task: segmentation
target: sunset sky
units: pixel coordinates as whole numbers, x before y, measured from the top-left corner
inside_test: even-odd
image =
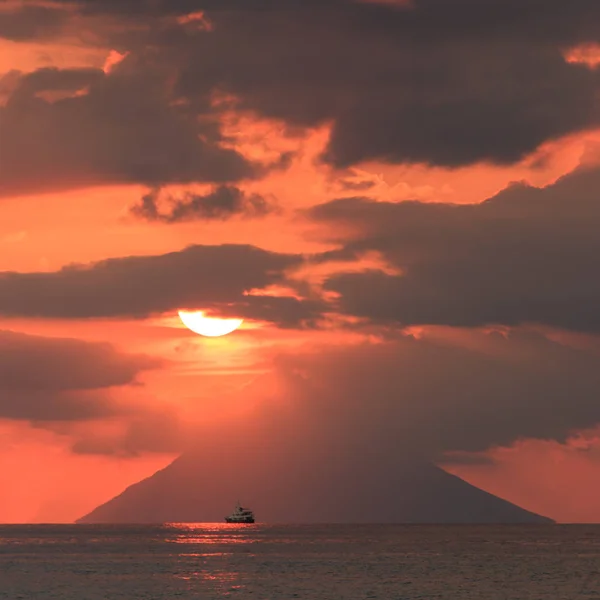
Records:
[[[327,461],[331,447],[349,464],[359,456],[377,471],[382,453],[426,458],[485,490],[560,521],[600,521],[600,1],[581,0],[0,0],[0,522],[72,521],[168,463],[200,440],[226,439],[275,422],[294,423],[293,438],[308,462]],[[200,337],[183,326],[177,314],[180,309],[245,320],[240,330],[221,338]],[[273,455],[285,446],[285,436],[264,436]]]

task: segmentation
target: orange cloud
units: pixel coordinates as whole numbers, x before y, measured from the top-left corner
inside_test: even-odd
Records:
[[[580,64],[584,64],[592,68],[597,68],[600,64],[600,44],[589,43],[571,49],[565,53],[565,58],[569,63]]]
[[[115,50],[111,50],[106,59],[102,68],[105,74],[110,74],[115,67],[119,64],[126,58],[128,54],[127,52],[121,53]]]

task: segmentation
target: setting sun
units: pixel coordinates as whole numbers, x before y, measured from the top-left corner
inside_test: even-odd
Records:
[[[179,316],[184,325],[192,331],[198,334],[209,337],[220,337],[231,333],[240,327],[244,319],[226,319],[214,317],[208,317],[204,315],[204,311],[178,311]]]

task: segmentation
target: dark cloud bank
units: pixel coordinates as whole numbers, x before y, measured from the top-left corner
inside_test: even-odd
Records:
[[[564,61],[564,52],[571,46],[600,40],[600,4],[594,0],[501,0],[415,0],[410,8],[384,4],[343,1],[301,2],[200,2],[76,2],[103,44],[131,54],[108,75],[93,71],[75,76],[68,70],[27,74],[0,113],[0,178],[3,194],[43,187],[109,182],[139,182],[157,187],[170,182],[233,182],[265,173],[225,146],[215,117],[221,109],[210,102],[215,91],[236,95],[239,107],[301,127],[333,123],[332,137],[323,158],[334,167],[347,167],[369,159],[397,163],[422,162],[453,167],[483,161],[511,164],[537,148],[542,142],[598,125],[598,70]],[[49,21],[30,8],[0,17],[0,30],[5,36],[39,38],[47,35],[47,27],[64,19],[64,11],[55,9]],[[70,80],[72,92],[87,86],[89,93],[50,102],[38,92],[64,90]],[[214,27],[200,28],[196,23],[178,23],[177,16],[202,9]],[[119,27],[110,26],[106,16],[117,18]]]
[[[0,331],[0,421],[28,421],[32,426],[59,434],[68,440],[74,453],[133,457],[145,452],[176,453],[184,447],[188,432],[173,406],[161,406],[140,386],[139,379],[144,372],[165,367],[165,361],[155,357],[120,352],[108,343],[89,342],[77,339],[34,336],[11,331]],[[140,391],[138,400],[123,398],[120,393],[124,387],[137,386]]]
[[[600,235],[600,169],[580,169],[545,188],[535,188],[518,182],[484,203],[473,205],[428,204],[416,202],[377,202],[364,198],[341,199],[310,209],[309,217],[332,228],[325,235],[343,245],[343,249],[324,258],[351,259],[366,251],[377,251],[402,274],[394,275],[374,271],[333,275],[326,283],[326,288],[342,294],[338,305],[347,314],[366,317],[376,322],[394,322],[403,326],[432,324],[471,327],[493,324],[513,325],[535,323],[590,333],[600,332]]]
[[[112,317],[140,317],[187,308],[213,309],[220,313],[270,321],[284,327],[312,327],[331,309],[376,323],[400,325],[442,325],[462,327],[534,324],[591,333],[599,332],[600,285],[597,275],[600,271],[600,169],[583,167],[543,189],[515,183],[494,197],[476,206],[410,202],[376,202],[367,198],[346,198],[315,207],[304,214],[320,227],[324,240],[338,244],[340,249],[313,257],[269,252],[250,245],[194,246],[164,255],[115,258],[88,265],[73,265],[52,273],[0,273],[0,314],[7,316],[77,318]],[[351,260],[376,250],[399,274],[392,274],[376,270],[333,274],[325,282],[325,288],[340,295],[333,304],[312,299],[315,295],[306,289],[306,299],[254,295],[250,291],[289,282],[289,273],[314,261]],[[221,198],[209,196],[184,200],[185,211],[206,211],[205,200],[220,207]],[[149,201],[144,211],[155,210]]]
[[[546,140],[598,124],[598,73],[585,67],[566,63],[561,52],[573,44],[600,40],[600,6],[592,0],[541,2],[537,0],[414,0],[411,10],[383,4],[350,2],[190,2],[158,4],[165,13],[205,9],[215,25],[214,31],[178,36],[162,31],[165,51],[179,67],[178,93],[197,102],[213,89],[222,89],[238,96],[243,107],[302,126],[333,121],[333,136],[324,158],[334,166],[345,167],[365,160],[380,159],[392,162],[423,162],[453,167],[483,160],[505,163],[514,162]]]
[[[147,356],[120,353],[109,344],[85,342],[80,340],[65,338],[47,338],[0,330],[0,418],[44,422],[74,422],[123,416],[132,411],[132,407],[124,407],[114,402],[109,392],[113,388],[135,384],[140,373],[160,367],[163,361]]]
[[[5,38],[12,41],[45,40],[53,37],[59,34],[68,21],[68,12],[42,6],[38,6],[31,4],[12,10],[7,10],[0,6],[0,38]]]
[[[446,337],[427,334],[418,339],[403,335],[388,342],[330,349],[317,354],[281,357],[277,370],[285,382],[283,400],[273,400],[273,427],[290,430],[294,427],[310,435],[311,449],[343,464],[350,453],[358,461],[364,460],[374,468],[379,457],[437,459],[449,451],[478,452],[497,446],[508,446],[518,439],[530,438],[564,440],[573,432],[600,423],[598,354],[565,346],[537,334],[518,332],[507,334],[460,331]]]
[[[35,191],[39,189],[65,188],[106,183],[143,183],[157,186],[169,182],[185,183],[195,181],[224,182],[253,177],[256,169],[234,151],[219,147],[220,135],[216,126],[199,124],[194,116],[172,107],[165,86],[165,74],[147,68],[142,64],[123,64],[117,72],[106,76],[101,70],[88,69],[70,70],[46,69],[23,76],[4,107],[0,107],[0,195]],[[52,101],[42,94],[68,92],[66,96]]]
[[[176,252],[155,256],[136,256],[111,259],[88,265],[73,265],[51,273],[0,273],[0,314],[7,316],[19,316],[56,318],[141,317],[184,309],[214,309],[221,314],[271,321],[283,327],[298,326],[318,315],[323,306],[319,303],[288,297],[255,296],[248,292],[284,281],[286,270],[302,265],[302,256],[269,252],[253,246],[243,245],[198,246]]]

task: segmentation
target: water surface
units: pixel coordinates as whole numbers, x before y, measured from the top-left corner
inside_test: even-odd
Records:
[[[339,599],[408,600],[600,600],[600,526],[473,526],[323,525],[307,526],[187,524],[158,526],[0,526],[0,600],[176,600],[225,598],[334,600]]]

